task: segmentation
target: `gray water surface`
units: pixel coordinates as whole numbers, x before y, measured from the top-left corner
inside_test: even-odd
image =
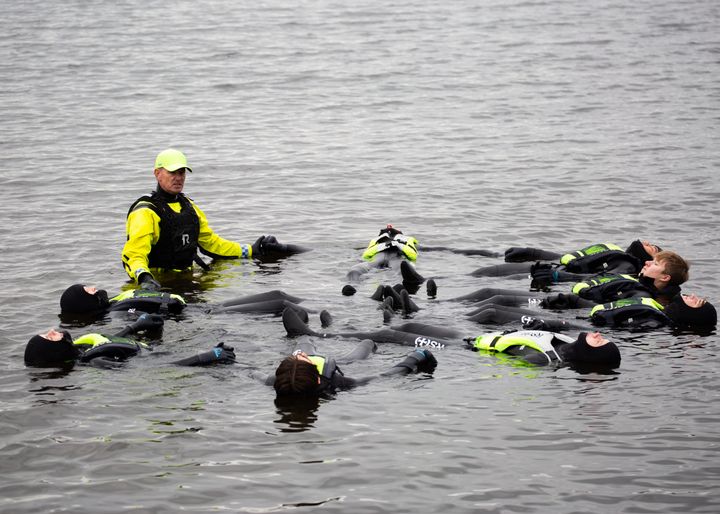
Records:
[[[684,288],[718,302],[719,103],[720,5],[712,1],[458,1],[445,4],[415,0],[375,2],[128,2],[5,2],[0,20],[0,182],[4,199],[0,272],[4,295],[0,312],[0,477],[0,509],[4,512],[415,512],[719,512],[718,335],[612,332],[624,355],[621,368],[613,375],[581,375],[569,369],[533,369],[455,348],[436,351],[439,365],[433,376],[394,377],[292,411],[275,406],[273,390],[250,378],[251,369],[269,373],[293,346],[277,317],[206,313],[204,305],[277,288],[306,299],[303,305],[332,312],[335,331],[380,329],[383,319],[370,295],[378,285],[399,280],[392,270],[370,274],[352,298],[340,295],[346,273],[378,230],[389,222],[427,244],[502,251],[510,245],[531,245],[565,252],[601,241],[625,245],[638,238],[649,239],[690,259],[691,279]],[[58,324],[59,294],[73,282],[94,283],[114,294],[129,286],[119,259],[130,202],[153,188],[154,154],[170,145],[185,151],[195,172],[187,177],[186,193],[199,203],[219,234],[248,244],[264,233],[314,250],[273,264],[224,262],[176,287],[192,303],[182,318],[168,321],[156,351],[114,371],[77,367],[69,372],[24,368],[22,354],[29,337]],[[415,320],[450,325],[471,336],[494,330],[463,319],[470,307],[439,301],[489,286],[528,289],[527,280],[472,278],[468,272],[501,259],[421,251],[417,270],[439,282],[438,300],[418,291]],[[235,346],[240,363],[231,367],[183,369],[162,362],[209,348],[220,340]],[[398,361],[409,349],[385,344],[372,359],[345,367],[350,377],[380,372]],[[325,355],[352,349],[354,340],[313,340]],[[123,321],[109,318],[91,327],[70,327],[73,334],[122,328]]]

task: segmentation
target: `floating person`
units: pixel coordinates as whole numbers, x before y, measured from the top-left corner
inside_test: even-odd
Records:
[[[598,332],[582,332],[574,339],[563,334],[540,330],[523,330],[489,333],[467,341],[472,350],[494,353],[502,353],[518,357],[531,364],[542,365],[553,365],[557,366],[566,363],[579,370],[600,369],[612,369],[620,367],[621,355],[617,345],[609,341]]]
[[[252,244],[242,244],[222,238],[211,229],[204,213],[196,204],[182,193],[187,172],[192,172],[183,153],[174,149],[168,149],[159,153],[155,161],[154,174],[157,180],[157,187],[154,192],[138,199],[129,208],[126,225],[127,240],[122,251],[122,260],[125,270],[130,278],[146,289],[161,289],[153,273],[158,271],[169,272],[190,270],[194,262],[204,267],[208,266],[197,256],[198,251],[214,259],[252,258],[268,255],[282,256],[305,252],[309,249],[296,245],[279,243],[274,236],[261,236]]]
[[[83,284],[74,284],[66,289],[62,294],[60,299],[61,317],[65,319],[89,319],[93,317],[102,316],[110,312],[121,311],[139,311],[154,314],[160,313],[179,314],[186,307],[186,303],[182,296],[165,292],[136,289],[126,291],[110,298],[106,290]]]
[[[32,367],[69,367],[77,363],[88,364],[98,367],[113,367],[150,348],[146,343],[126,337],[144,331],[162,329],[163,319],[158,315],[143,314],[132,324],[115,334],[107,335],[96,333],[85,334],[74,340],[67,330],[52,329],[45,333],[33,336],[27,343],[24,354],[25,365]],[[235,361],[235,355],[232,347],[220,343],[208,351],[167,363],[184,366],[202,366],[223,363],[231,363]]]
[[[399,267],[404,281],[409,286],[417,286],[426,280],[415,270],[413,263],[417,260],[418,253],[418,242],[416,238],[404,235],[401,231],[388,224],[385,228],[381,229],[377,237],[371,240],[362,255],[363,262],[357,264],[351,268],[347,275],[348,281],[356,282],[364,275],[373,269],[390,268]]]
[[[508,248],[505,252],[505,264],[483,267],[469,273],[474,276],[498,277],[503,276],[516,276],[522,278],[531,275],[539,281],[542,276],[534,276],[549,268],[553,273],[550,279],[555,282],[580,281],[588,275],[600,273],[637,274],[648,260],[652,260],[655,255],[661,251],[659,247],[648,242],[635,240],[624,251],[617,245],[606,243],[594,244],[579,250],[562,254],[535,248],[517,247]],[[549,263],[537,263],[537,261],[558,261],[554,266]]]
[[[679,294],[666,306],[656,300],[646,297],[628,298],[594,306],[586,315],[576,318],[584,321],[571,321],[549,317],[549,313],[543,313],[507,306],[485,305],[469,319],[482,324],[495,324],[500,325],[520,322],[527,328],[561,331],[566,330],[585,330],[591,327],[630,328],[641,328],[650,329],[666,326],[705,331],[717,325],[717,313],[715,307],[706,299],[695,295]]]
[[[593,325],[614,327],[633,326],[655,327],[662,326],[671,326],[677,328],[686,328],[703,330],[714,327],[717,323],[717,312],[715,307],[706,299],[693,294],[678,294],[669,304],[665,305],[648,298],[634,298],[607,303],[593,307],[589,314],[589,319]]]
[[[660,251],[650,260],[646,261],[636,277],[628,274],[604,273],[595,275],[574,285],[572,291],[583,298],[600,303],[628,297],[651,297],[665,304],[680,293],[680,286],[689,279],[689,265],[685,259],[672,251]],[[554,272],[550,270],[545,270],[542,280],[552,283],[556,283],[552,277]]]
[[[179,295],[164,292],[139,289],[129,290],[110,298],[105,290],[82,284],[74,284],[65,290],[60,298],[61,319],[69,321],[91,321],[112,312],[138,312],[169,314],[179,314],[186,306],[185,300]],[[238,312],[280,315],[285,308],[291,308],[300,313],[303,318],[307,319],[309,313],[316,312],[297,305],[304,300],[279,290],[265,292],[228,300],[215,304],[202,306],[204,311],[210,313],[221,313]],[[319,315],[324,326],[328,326],[332,319],[329,313],[323,310]]]
[[[630,275],[606,274],[599,274],[576,284],[572,288],[572,294],[562,294],[545,296],[541,294],[497,288],[485,288],[450,300],[453,301],[471,301],[476,303],[476,309],[468,314],[474,321],[482,322],[489,314],[482,314],[490,305],[494,307],[517,307],[538,304],[542,307],[554,309],[592,307],[598,304],[605,303],[620,299],[645,297],[652,298],[666,305],[680,293],[680,285],[688,279],[688,263],[681,257],[673,252],[661,251],[651,260],[646,262],[637,278]],[[532,311],[512,309],[499,309],[522,315],[534,315]]]
[[[607,243],[602,243],[591,245],[580,250],[569,252],[558,252],[529,247],[510,247],[504,251],[504,260],[509,263],[514,262],[557,261],[570,267],[570,271],[586,273],[591,273],[603,270],[614,265],[604,265],[616,259],[631,262],[636,270],[662,250],[659,246],[653,244],[646,240],[634,240],[624,252],[618,245]],[[637,260],[629,259],[628,255],[633,256]]]
[[[377,378],[421,372],[432,373],[438,363],[431,352],[425,349],[416,349],[409,353],[404,359],[380,374],[357,378],[348,377],[338,368],[338,363],[345,364],[366,358],[375,351],[375,343],[369,340],[364,340],[350,353],[342,357],[335,358],[318,355],[314,346],[306,342],[298,344],[297,349],[280,363],[274,374],[264,378],[260,377],[266,385],[272,385],[278,397],[289,396],[312,396],[332,394],[338,391],[350,389],[365,384]]]
[[[369,332],[321,333],[314,331],[291,310],[283,312],[283,324],[288,335],[293,336],[307,335],[321,338],[336,337],[362,339],[368,339],[377,343],[391,343],[422,348],[442,349],[449,346],[462,347],[471,346],[476,349],[509,353],[520,357],[532,364],[579,364],[610,367],[617,367],[620,361],[619,352],[616,345],[603,337],[598,333],[594,333],[587,339],[588,334],[583,332],[575,339],[556,333],[549,334],[549,330],[515,331],[523,333],[512,339],[504,339],[502,345],[492,343],[492,339],[501,337],[503,333],[496,333],[473,338],[464,338],[454,329],[413,322]],[[549,351],[555,351],[554,359],[548,359]],[[534,357],[534,353],[541,354]]]

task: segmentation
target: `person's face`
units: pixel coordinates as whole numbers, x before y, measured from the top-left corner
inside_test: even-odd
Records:
[[[294,353],[293,351],[293,356],[298,360],[304,361],[312,364],[312,362],[306,353],[302,351],[295,351]]]
[[[651,261],[646,261],[646,262],[640,274],[653,279],[669,279],[669,275],[665,273],[664,263],[655,259]]]
[[[85,286],[82,288],[86,291],[85,292],[91,295],[93,295],[97,294],[97,288],[94,286]]]
[[[652,244],[648,241],[641,241],[642,245],[644,249],[651,257],[655,257],[656,254],[660,252],[660,250],[657,246]]]
[[[706,302],[706,298],[701,298],[694,294],[687,295],[683,294],[681,296],[684,303],[688,306],[692,308],[699,308],[703,306]]]
[[[182,168],[174,172],[170,172],[163,168],[154,169],[155,176],[161,188],[165,191],[171,194],[178,194],[183,191],[186,174],[185,168]]]
[[[594,347],[600,347],[610,342],[605,338],[598,332],[594,332],[592,333],[587,333],[586,340],[589,346]]]
[[[50,329],[47,333],[43,334],[38,334],[42,337],[49,340],[54,341],[60,341],[63,339],[64,335],[63,333],[55,329]]]

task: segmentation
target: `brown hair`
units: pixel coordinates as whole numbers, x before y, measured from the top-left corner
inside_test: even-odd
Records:
[[[689,263],[676,253],[669,251],[661,251],[655,255],[655,259],[664,265],[664,272],[670,276],[669,285],[680,285],[687,281],[689,277]]]
[[[304,395],[317,394],[319,387],[319,380],[320,376],[317,367],[311,363],[291,356],[284,359],[276,369],[274,387],[278,396],[291,395]]]

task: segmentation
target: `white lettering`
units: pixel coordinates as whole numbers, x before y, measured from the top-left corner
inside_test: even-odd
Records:
[[[182,234],[182,240],[183,246],[185,246],[189,244],[189,234]]]
[[[445,347],[445,344],[440,343],[434,340],[424,337],[420,336],[415,339],[415,347],[425,347],[436,348],[441,349]]]

